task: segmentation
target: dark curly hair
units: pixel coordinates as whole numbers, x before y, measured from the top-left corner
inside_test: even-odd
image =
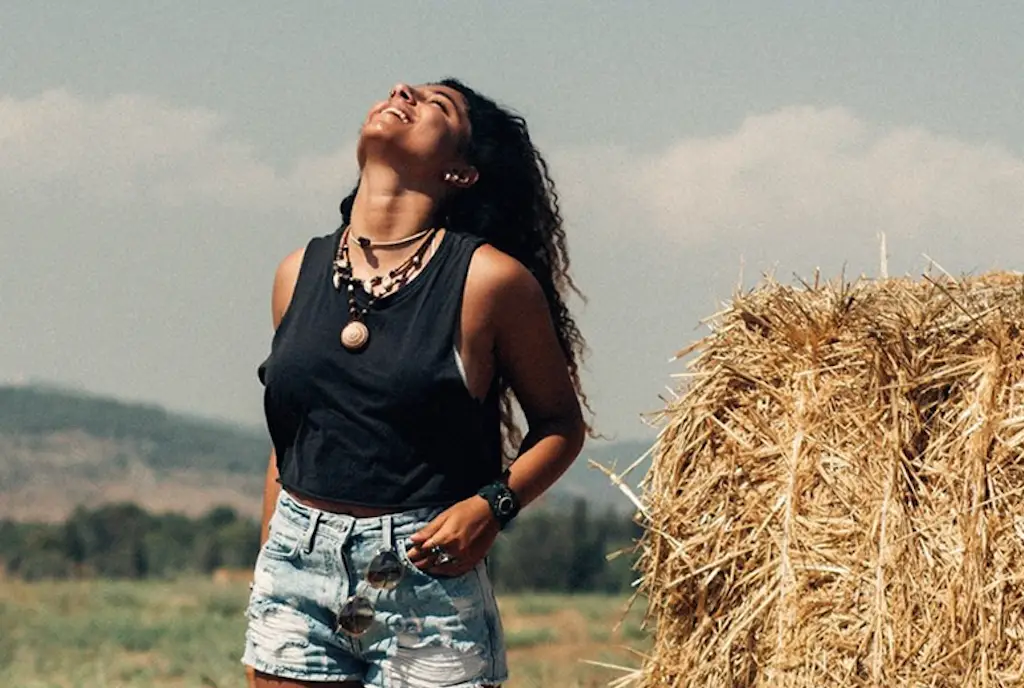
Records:
[[[561,349],[566,359],[570,378],[581,405],[592,413],[580,382],[579,365],[586,352],[586,342],[566,304],[570,291],[584,298],[569,274],[570,262],[557,193],[546,162],[531,141],[525,119],[475,91],[458,80],[449,78],[437,83],[461,92],[468,106],[471,136],[463,145],[462,153],[480,175],[475,184],[452,195],[437,209],[436,222],[443,223],[447,230],[478,236],[524,265],[538,281],[545,295]],[[515,419],[514,395],[506,379],[499,373],[497,381],[500,397],[503,434],[506,456],[512,459],[520,449],[524,434]],[[342,221],[347,225],[358,186],[341,203]]]

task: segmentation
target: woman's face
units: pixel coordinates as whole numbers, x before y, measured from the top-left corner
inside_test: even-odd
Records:
[[[400,83],[391,90],[388,98],[377,103],[371,108],[362,128],[358,150],[359,167],[364,165],[367,155],[381,155],[393,163],[401,164],[405,172],[438,178],[454,165],[465,164],[460,152],[470,133],[467,103],[461,93],[449,87],[431,84],[412,86]]]

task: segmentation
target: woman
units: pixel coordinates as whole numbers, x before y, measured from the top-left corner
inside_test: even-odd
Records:
[[[483,560],[502,527],[555,482],[577,456],[586,433],[577,365],[584,343],[563,299],[572,285],[557,199],[544,162],[530,141],[525,122],[455,80],[414,87],[400,84],[368,113],[358,144],[359,184],[342,205],[342,227],[287,257],[276,271],[272,301],[275,335],[269,357],[260,368],[268,425],[273,443],[265,487],[263,541],[254,576],[244,658],[252,686],[290,686],[497,687],[507,676],[501,625]],[[511,403],[514,395],[529,426],[525,439],[516,429]],[[517,460],[503,472],[504,457],[515,454]]]

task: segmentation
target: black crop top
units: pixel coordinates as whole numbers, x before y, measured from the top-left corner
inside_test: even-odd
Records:
[[[341,233],[341,229],[328,236],[315,238],[307,246],[290,305],[276,331],[268,358],[258,368],[264,386],[264,406],[282,486],[304,495],[358,505],[401,508],[447,505],[466,498],[501,474],[500,413],[495,385],[483,402],[471,397],[456,359],[455,334],[461,320],[462,296],[471,258],[481,239],[446,231],[430,260],[412,281],[375,303],[365,319],[370,331],[370,342],[360,353],[351,353],[340,344],[339,333],[348,319],[347,294],[333,288],[331,266]],[[364,307],[368,295],[357,286],[356,299]]]

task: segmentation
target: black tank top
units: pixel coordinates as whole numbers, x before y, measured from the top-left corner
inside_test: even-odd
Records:
[[[282,486],[308,496],[367,506],[405,508],[447,505],[471,496],[482,486],[499,476],[501,468],[500,413],[495,385],[482,403],[470,395],[456,359],[455,336],[461,320],[463,291],[471,258],[481,239],[447,231],[430,259],[414,279],[374,305],[366,317],[371,339],[364,350],[355,354],[342,347],[338,335],[349,317],[346,291],[333,288],[331,269],[341,230],[312,240],[307,247],[290,304],[274,336],[269,357],[259,367],[259,378],[265,385],[264,406]],[[369,296],[357,286],[356,299],[364,307]]]

